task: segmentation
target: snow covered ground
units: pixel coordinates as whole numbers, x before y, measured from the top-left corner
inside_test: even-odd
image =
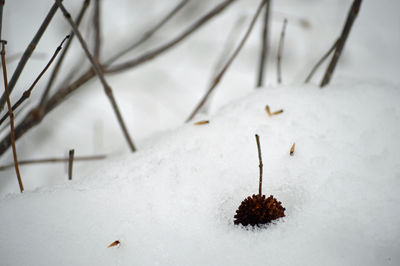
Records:
[[[27,189],[23,194],[19,193],[13,170],[0,172],[0,265],[400,265],[400,233],[400,139],[400,78],[399,73],[400,18],[396,15],[399,5],[397,1],[364,1],[331,85],[321,90],[317,86],[323,66],[311,85],[301,85],[312,66],[327,49],[339,34],[351,1],[337,0],[309,1],[281,1],[274,3],[270,57],[267,69],[267,87],[253,90],[258,55],[260,24],[212,98],[209,113],[200,114],[194,121],[206,119],[211,123],[204,125],[182,124],[207,87],[215,60],[221,52],[228,33],[226,25],[233,25],[241,15],[247,16],[238,35],[245,29],[258,1],[240,1],[186,42],[152,63],[121,75],[108,77],[139,149],[137,153],[129,154],[108,102],[95,81],[73,96],[18,142],[19,157],[23,159],[62,155],[70,148],[75,148],[78,155],[103,153],[112,154],[107,160],[90,163],[75,164],[73,182],[67,182],[63,164],[22,167],[22,175]],[[249,230],[233,225],[233,216],[241,201],[258,190],[258,162],[254,135],[260,134],[264,165],[264,195],[273,194],[286,207],[286,217],[265,228]],[[276,86],[275,61],[278,37],[284,16],[290,18],[286,35],[283,68],[284,85]],[[143,21],[145,16],[136,18],[105,0],[105,10],[118,11],[124,20],[108,23],[104,30],[119,38],[132,21]],[[179,23],[173,23],[150,43],[152,47],[185,26],[183,15]],[[49,35],[38,48],[48,52],[51,43],[58,43],[58,36]],[[150,12],[154,17],[168,10],[174,1],[167,1]],[[264,109],[267,104],[274,110],[283,109],[283,114],[269,117]],[[298,18],[306,18],[311,26],[307,28],[296,22]],[[11,161],[13,155],[9,152],[0,159],[1,164]],[[213,6],[213,0],[199,7],[200,13]],[[17,1],[5,3],[22,14]],[[294,156],[288,154],[293,141],[297,144]],[[107,248],[115,239],[121,242],[119,247]],[[31,69],[40,66],[44,61],[31,62]],[[32,78],[24,77],[20,84],[29,84]],[[104,49],[106,54],[113,45],[111,41]],[[14,36],[10,26],[3,31]],[[42,6],[49,6],[52,1],[43,1]],[[38,14],[38,24],[44,15]],[[119,31],[112,31],[117,23]]]
[[[186,125],[162,134],[144,143],[140,152],[113,158],[98,165],[89,175],[76,177],[76,181],[7,196],[0,203],[2,225],[0,229],[1,255],[3,265],[89,265],[385,265],[396,265],[400,262],[399,207],[400,166],[399,159],[400,109],[398,105],[400,90],[382,83],[372,84],[347,82],[322,91],[315,86],[267,88],[256,92],[221,109],[216,115],[209,117],[210,125]],[[233,216],[242,199],[258,191],[258,164],[254,133],[260,134],[264,161],[264,194],[272,194],[281,201],[286,209],[286,217],[265,229],[249,230],[233,225]],[[283,108],[285,113],[268,118],[264,108],[267,103],[274,109]],[[120,248],[106,248],[114,240],[120,240]],[[288,154],[294,140],[297,144],[294,156]]]

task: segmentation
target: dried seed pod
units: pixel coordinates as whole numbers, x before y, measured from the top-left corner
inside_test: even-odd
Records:
[[[271,195],[267,198],[263,195],[254,195],[252,197],[248,197],[244,199],[236,212],[234,224],[241,224],[245,226],[250,225],[252,226],[270,223],[272,221],[285,216],[284,212],[285,208],[282,206],[280,201],[278,201]]]
[[[259,193],[256,195],[253,194],[252,197],[248,197],[244,199],[236,211],[234,223],[235,225],[241,224],[244,226],[250,225],[252,226],[266,224],[272,221],[285,216],[285,209],[280,202],[271,195],[267,199],[262,193],[262,180],[263,166],[261,152],[261,147],[258,134],[255,135],[257,144],[259,161]]]

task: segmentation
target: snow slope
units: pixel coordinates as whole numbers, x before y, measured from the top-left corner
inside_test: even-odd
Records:
[[[115,157],[99,163],[87,176],[76,176],[74,181],[7,196],[0,201],[0,265],[400,265],[400,231],[400,196],[398,189],[400,185],[399,141],[400,127],[399,87],[383,82],[368,83],[349,80],[338,80],[336,84],[322,90],[314,86],[294,86],[270,87],[252,92],[243,99],[235,101],[221,109],[215,115],[196,118],[210,120],[210,124],[200,125],[187,124],[144,141],[141,150],[134,154]],[[286,217],[265,228],[252,230],[233,225],[233,216],[242,199],[258,191],[258,162],[254,133],[260,134],[264,165],[264,181],[263,192],[267,195],[273,194],[286,208]],[[269,117],[263,109],[267,103],[273,110],[284,109],[282,114]],[[289,156],[289,150],[293,142],[297,142],[294,156]],[[107,248],[115,239],[121,242],[120,247]]]

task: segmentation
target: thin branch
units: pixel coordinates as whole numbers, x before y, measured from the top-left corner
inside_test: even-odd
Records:
[[[138,57],[123,63],[112,66],[105,70],[106,73],[114,73],[122,71],[128,69],[130,69],[138,65],[146,62],[152,59],[173,47],[180,42],[190,35],[202,26],[212,18],[221,12],[236,0],[226,0],[221,3],[195,22],[190,26],[182,33],[170,41]]]
[[[239,30],[244,22],[246,21],[246,17],[241,15],[232,27],[225,42],[222,46],[223,47],[221,55],[220,55],[216,61],[217,62],[213,68],[212,75],[210,83],[212,83],[219,70],[223,67],[229,56],[232,52],[235,47],[234,48],[235,43],[238,38],[239,34]]]
[[[63,13],[65,17],[71,26],[75,34],[79,40],[83,49],[85,53],[92,65],[94,71],[96,75],[99,79],[103,86],[105,93],[109,99],[110,102],[117,117],[117,119],[120,125],[126,140],[132,152],[136,151],[136,149],[126,127],[121,114],[118,106],[115,99],[111,88],[105,79],[101,69],[97,61],[93,57],[90,53],[86,43],[83,38],[78,29],[76,25],[71,18],[71,16],[65,8],[60,0],[56,0],[56,2]]]
[[[304,83],[308,83],[311,79],[315,72],[319,67],[329,56],[336,48],[340,39],[337,39],[335,43],[333,45],[323,56],[312,69],[308,76],[307,77]]]
[[[27,160],[23,160],[19,161],[19,165],[24,165],[37,164],[48,163],[69,162],[69,157],[67,158],[49,158],[39,159]],[[74,161],[86,161],[101,160],[106,158],[106,155],[98,155],[96,156],[85,156],[75,157],[74,155]],[[3,171],[13,167],[15,165],[13,164],[8,164],[6,165],[0,166],[0,171]]]
[[[71,36],[67,35],[56,49],[56,50],[51,58],[45,67],[38,76],[29,88],[29,89],[24,92],[20,98],[12,107],[12,111],[15,111],[25,100],[29,98],[33,89],[36,85],[37,83],[47,70],[50,66],[60,51],[61,51],[63,43]],[[0,125],[2,124],[7,117],[7,114],[0,119]]]
[[[190,0],[182,0],[160,21],[152,28],[151,29],[144,33],[142,37],[134,42],[127,48],[118,53],[106,61],[105,65],[109,65],[111,64],[124,55],[133,50],[149,39],[163,26],[181,10],[189,1]]]
[[[55,108],[65,101],[67,97],[95,76],[95,73],[93,69],[89,69],[74,81],[65,87],[62,87],[47,100],[43,108],[32,108],[15,129],[15,138],[16,140],[20,138],[32,128],[38,125],[46,115],[50,113]],[[216,7],[197,21],[185,31],[171,41],[168,42],[152,52],[144,54],[145,55],[139,57],[131,66],[125,67],[125,66],[113,72],[122,71],[146,62],[155,58],[165,52],[174,45],[183,40],[198,29],[207,21],[218,14],[236,0],[227,0]],[[11,145],[10,139],[9,135],[3,138],[0,142],[0,157]]]
[[[362,0],[354,0],[349,12],[348,15],[346,22],[344,26],[333,56],[329,65],[321,82],[320,86],[321,88],[329,84],[331,78],[335,69],[337,63],[341,54],[348,36],[350,32],[352,26],[359,12],[360,7],[362,2]]]
[[[52,86],[55,80],[58,75],[60,69],[71,43],[74,37],[74,33],[72,30],[69,34],[70,36],[65,45],[65,47],[59,57],[47,84],[40,101],[39,106],[43,107],[44,104],[47,99],[48,96]],[[81,9],[76,19],[76,23],[78,27],[79,26],[90,2],[90,0],[85,0],[82,5]]]
[[[224,65],[232,52],[234,50],[236,41],[238,40],[240,36],[239,35],[242,24],[246,21],[246,17],[244,16],[240,16],[236,21],[232,27],[228,36],[225,41],[225,43],[220,47],[222,47],[222,51],[217,60],[211,72],[209,84],[211,85],[214,81],[215,76],[217,75],[220,70]],[[210,95],[209,99],[206,104],[202,107],[201,111],[206,113],[211,103]]]
[[[24,190],[24,189],[18,165],[18,161],[15,143],[14,124],[14,116],[12,110],[9,94],[7,72],[5,58],[5,47],[6,41],[1,40],[2,49],[1,52],[1,57],[3,73],[4,82],[4,86],[6,98],[6,100],[8,108],[8,113],[10,118],[11,138],[12,147],[13,153],[14,164],[18,182],[20,190],[21,194]]]
[[[269,18],[271,2],[273,0],[268,0],[266,4],[265,10],[264,21],[261,44],[261,52],[260,56],[259,67],[257,83],[257,87],[262,87],[264,84],[265,66],[267,58],[268,52],[268,36],[269,22]]]
[[[189,122],[200,110],[202,107],[206,102],[210,95],[219,83],[223,76],[234,60],[246,42],[260,13],[267,0],[263,0],[258,7],[256,12],[252,19],[252,20],[246,32],[238,46],[232,55],[229,59],[226,64],[221,70],[215,78],[213,83],[211,85],[206,93],[198,104],[186,120],[185,122]]]
[[[256,133],[255,138],[256,136],[257,149],[258,149],[259,167],[259,196],[262,196],[262,187],[263,169],[263,165],[262,160],[261,149],[260,144],[259,137]]]
[[[68,168],[68,179],[71,180],[72,180],[72,173],[73,167],[74,153],[74,149],[71,149],[69,152]]]
[[[16,53],[11,55],[10,55],[6,57],[6,62],[9,63],[10,63],[19,59],[22,55],[22,53]],[[30,59],[34,59],[38,60],[43,59],[46,57],[46,53],[44,53],[36,52],[31,55]]]
[[[55,2],[51,8],[46,17],[42,23],[38,31],[35,35],[31,42],[26,49],[17,66],[14,72],[8,85],[9,93],[11,94],[19,78],[19,77],[23,70],[26,64],[34,50],[36,46],[40,40],[47,27],[51,21],[58,8],[57,4]],[[6,95],[5,97],[4,93],[0,99],[0,111],[1,113],[3,109],[6,101]]]
[[[2,25],[3,13],[3,9],[5,2],[5,0],[0,0],[0,40],[2,40]]]
[[[100,4],[100,0],[95,0],[94,2],[94,6],[93,25],[95,30],[94,37],[94,47],[93,56],[96,61],[99,62],[101,46],[101,28],[100,15],[101,9]]]
[[[285,33],[287,23],[287,19],[285,18],[284,20],[282,29],[280,38],[278,51],[277,58],[277,80],[279,84],[282,82],[281,71],[281,60],[283,48]]]
[[[43,108],[32,108],[20,123],[16,126],[15,131],[15,139],[17,140],[32,128],[40,123],[44,117],[60,104],[68,98],[66,97],[72,93],[95,76],[94,72],[93,70],[89,70],[86,72],[68,86],[59,90],[48,100]],[[9,148],[11,144],[10,139],[10,135],[7,135],[1,140],[0,145],[0,155],[4,154],[5,151]]]

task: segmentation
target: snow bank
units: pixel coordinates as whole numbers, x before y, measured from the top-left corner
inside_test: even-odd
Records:
[[[76,176],[74,181],[21,194],[8,195],[0,201],[0,251],[1,265],[400,265],[400,231],[400,197],[398,191],[400,184],[399,142],[400,126],[399,87],[381,83],[372,84],[343,81],[322,90],[314,86],[294,87],[271,87],[255,91],[243,99],[227,105],[211,117],[199,116],[195,120],[208,119],[210,124],[197,126],[189,124],[146,140],[140,152],[103,161],[86,176]],[[263,229],[247,230],[233,224],[233,216],[241,201],[258,190],[258,161],[254,133],[260,134],[264,165],[264,195],[273,194],[286,208],[286,217]],[[274,110],[285,109],[282,114],[269,117],[264,110],[266,103]],[[288,156],[292,142],[296,142],[295,156]],[[115,239],[121,242],[120,247],[107,248]]]

